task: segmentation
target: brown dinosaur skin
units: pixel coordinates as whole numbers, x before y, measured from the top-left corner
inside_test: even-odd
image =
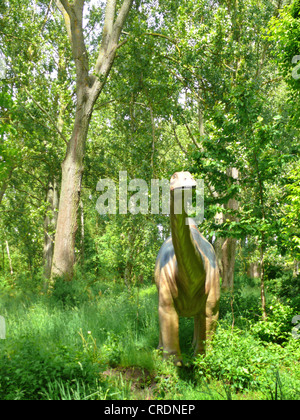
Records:
[[[187,216],[184,210],[184,202],[183,198],[178,204],[178,193],[183,194],[184,189],[196,187],[196,183],[189,172],[177,172],[172,176],[170,184],[170,203],[171,237],[166,240],[159,251],[155,267],[155,282],[158,289],[159,299],[159,316],[160,330],[159,347],[163,348],[164,357],[174,356],[175,364],[182,365],[179,341],[179,316],[194,317],[194,336],[193,343],[195,350],[195,355],[205,353],[205,343],[210,341],[215,331],[219,312],[220,286],[216,255],[212,246],[201,234],[195,224]],[[181,207],[180,215],[178,209],[178,205]]]

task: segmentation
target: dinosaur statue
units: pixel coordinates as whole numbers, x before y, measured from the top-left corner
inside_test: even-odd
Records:
[[[159,347],[163,349],[165,357],[174,356],[174,361],[177,366],[182,366],[181,354],[179,342],[179,316],[188,317],[194,317],[194,336],[193,343],[196,355],[205,353],[205,345],[213,336],[218,318],[220,293],[219,274],[215,252],[212,246],[199,231],[192,219],[188,219],[184,207],[184,199],[178,196],[183,194],[184,189],[196,188],[196,182],[189,172],[177,172],[171,177],[170,186],[170,208],[171,236],[163,244],[158,254],[155,267],[155,282],[158,289],[159,299],[159,318],[160,330]],[[178,204],[182,208],[178,212]]]

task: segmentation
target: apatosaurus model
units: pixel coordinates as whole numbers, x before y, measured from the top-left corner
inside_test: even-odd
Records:
[[[188,317],[194,317],[194,336],[193,343],[195,350],[195,355],[205,353],[205,343],[211,340],[215,330],[219,311],[220,288],[219,275],[216,256],[212,245],[205,239],[191,219],[186,215],[183,196],[184,190],[196,187],[196,182],[189,172],[177,172],[171,177],[170,186],[170,205],[171,237],[166,240],[160,250],[156,261],[155,272],[155,280],[159,294],[159,316],[160,330],[159,347],[163,348],[165,357],[174,356],[174,361],[179,367],[182,363],[179,341],[179,316]],[[179,212],[177,206],[182,207]]]

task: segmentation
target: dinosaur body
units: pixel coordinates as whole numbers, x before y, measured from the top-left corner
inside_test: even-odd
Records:
[[[194,338],[195,354],[205,353],[205,342],[210,340],[215,330],[218,317],[220,292],[219,274],[215,252],[211,244],[205,239],[191,219],[188,219],[184,209],[184,199],[179,200],[180,212],[178,212],[178,190],[183,195],[184,189],[196,187],[196,183],[188,172],[179,172],[172,176],[170,186],[170,198],[171,208],[170,212],[171,224],[171,237],[166,240],[159,251],[155,268],[155,280],[159,294],[159,311],[160,333],[159,346],[163,348],[165,356],[174,355],[176,363],[181,364],[181,355],[179,343],[179,316],[194,317]]]

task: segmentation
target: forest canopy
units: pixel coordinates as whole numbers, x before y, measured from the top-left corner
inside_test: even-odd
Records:
[[[87,126],[80,159],[80,196],[74,204],[73,230],[63,234],[71,236],[68,252],[73,255],[65,272],[72,272],[75,264],[87,272],[137,281],[142,278],[151,279],[154,259],[161,242],[169,233],[169,220],[161,215],[114,215],[100,218],[95,209],[97,198],[96,186],[99,179],[108,178],[117,182],[121,171],[127,170],[128,179],[144,179],[150,187],[151,179],[169,178],[176,170],[189,170],[205,183],[205,220],[201,228],[220,251],[221,270],[228,265],[227,251],[236,255],[238,244],[245,255],[253,247],[246,264],[270,264],[279,257],[283,267],[298,272],[299,246],[298,193],[299,172],[298,153],[299,142],[298,129],[299,79],[297,69],[299,22],[296,2],[284,6],[283,2],[233,1],[161,2],[135,2],[119,35],[118,46],[109,74],[104,74],[100,93]],[[73,146],[72,135],[78,115],[80,69],[73,56],[80,47],[74,41],[70,42],[61,3],[42,1],[11,2],[1,4],[1,57],[6,70],[1,82],[1,242],[2,250],[1,269],[3,273],[28,271],[32,277],[43,272],[50,279],[59,204],[61,199],[63,174],[61,168]],[[103,49],[104,2],[86,2],[82,11],[82,34],[85,53],[89,59],[87,75],[90,85],[97,69],[98,45]],[[224,281],[231,285],[233,277],[224,272]],[[255,250],[264,255],[255,257]]]
[[[169,179],[174,172],[185,170],[204,181],[204,219],[198,228],[214,247],[217,254],[226,309],[234,324],[237,314],[232,312],[242,295],[241,289],[255,287],[258,292],[254,332],[261,338],[274,336],[277,343],[285,342],[287,331],[269,331],[260,323],[268,321],[274,307],[289,321],[287,329],[292,330],[291,318],[300,313],[299,285],[300,243],[300,166],[299,162],[300,72],[300,0],[205,0],[189,1],[167,0],[106,0],[2,0],[0,6],[0,299],[28,299],[46,296],[65,302],[96,301],[103,293],[103,284],[115,286],[127,291],[151,286],[156,256],[163,242],[170,234],[170,220],[166,213],[151,214],[152,180]],[[137,189],[128,187],[133,180],[144,180],[148,188],[148,208],[142,212],[122,214],[119,207],[119,181],[121,172],[127,172],[128,202]],[[99,214],[96,207],[102,192],[96,187],[102,179],[109,179],[116,187],[116,214]]]

